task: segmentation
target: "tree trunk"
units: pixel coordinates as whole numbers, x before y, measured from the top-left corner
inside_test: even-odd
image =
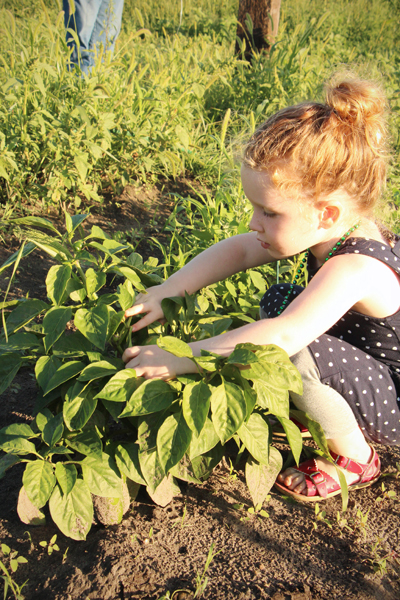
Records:
[[[246,42],[245,58],[250,62],[252,55],[252,48],[261,52],[268,51],[276,36],[278,31],[281,0],[239,0],[237,36],[241,42],[245,38]],[[253,25],[253,32],[249,31],[246,21],[250,15]],[[241,48],[237,39],[235,50],[236,54],[240,54]]]

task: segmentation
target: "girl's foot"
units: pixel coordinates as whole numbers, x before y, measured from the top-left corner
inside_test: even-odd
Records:
[[[278,489],[299,499],[318,500],[341,493],[339,479],[335,465],[323,458],[319,458],[306,461],[297,468],[288,468],[278,476],[277,485]],[[349,489],[370,485],[380,477],[380,462],[375,450],[367,446],[368,450],[361,459],[353,460],[332,453],[345,476]]]

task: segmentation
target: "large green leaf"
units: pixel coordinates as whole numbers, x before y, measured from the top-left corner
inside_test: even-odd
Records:
[[[270,413],[280,417],[289,418],[289,393],[287,389],[277,388],[270,385],[265,381],[261,380],[254,380],[254,389],[257,395],[257,404],[263,408],[268,409]]]
[[[106,282],[106,274],[103,272],[96,271],[92,268],[88,268],[85,274],[86,282],[86,289],[89,297],[92,297],[94,293],[103,287]]]
[[[118,328],[120,324],[124,318],[124,311],[115,312],[114,308],[107,306],[108,311],[109,315],[109,322],[107,332],[107,336],[106,340],[108,343]]]
[[[85,540],[93,522],[93,506],[90,492],[83,480],[77,479],[73,488],[69,494],[63,494],[60,487],[56,485],[49,502],[50,515],[63,534],[75,540]]]
[[[54,344],[52,350],[54,356],[58,356],[64,358],[74,358],[81,357],[91,351],[92,347],[92,343],[78,331],[67,335],[64,332],[59,339]]]
[[[251,455],[258,461],[263,464],[269,464],[269,427],[260,414],[256,413],[252,413],[247,422],[243,423],[238,430],[238,435]]]
[[[193,352],[189,345],[177,338],[170,336],[165,336],[157,340],[157,345],[162,349],[178,357],[185,357],[189,358],[193,357]]]
[[[122,480],[119,474],[116,466],[112,458],[107,454],[103,453],[101,458],[87,456],[81,463],[84,480],[91,493],[101,497],[122,498]]]
[[[63,244],[52,237],[45,234],[37,230],[35,231],[31,229],[26,235],[26,240],[33,243],[44,251],[48,254],[53,258],[60,258],[66,261],[72,259],[71,254],[64,244]]]
[[[38,509],[44,506],[50,497],[51,494],[56,483],[56,478],[54,472],[53,467],[49,462],[41,460],[37,460],[28,463],[23,474],[23,484],[29,499]]]
[[[194,474],[199,479],[205,480],[210,476],[212,472],[215,467],[221,460],[223,456],[224,452],[224,448],[221,443],[219,443],[211,449],[205,453],[192,459],[191,462]]]
[[[46,335],[44,339],[44,345],[46,353],[48,353],[53,344],[59,339],[64,332],[67,324],[71,320],[72,314],[72,309],[69,307],[56,307],[47,312],[43,320],[43,328]]]
[[[139,457],[139,446],[135,443],[125,443],[118,446],[115,452],[116,463],[120,471],[131,480],[142,485],[146,485],[146,482],[141,472]]]
[[[21,424],[15,423],[0,429],[0,450],[13,455],[17,454],[21,455],[34,454],[36,453],[36,447],[28,438],[38,437],[32,430],[30,426],[26,424]]]
[[[92,363],[85,368],[79,376],[78,380],[82,382],[90,381],[104,377],[108,377],[109,375],[113,375],[119,370],[124,368],[124,364],[122,360],[116,359],[105,360],[99,361]]]
[[[247,365],[256,362],[259,360],[256,354],[245,348],[238,348],[233,351],[229,356],[227,360],[227,364],[234,364]]]
[[[185,306],[185,301],[183,297],[178,296],[176,297],[166,298],[162,300],[161,306],[165,317],[168,323],[172,325],[178,320],[178,316],[181,308]]]
[[[162,425],[157,436],[157,449],[161,464],[166,474],[174,466],[181,460],[189,446],[192,437],[192,433],[185,420],[182,411],[169,416]]]
[[[127,369],[120,371],[110,379],[102,390],[97,394],[96,398],[101,398],[111,402],[127,402],[142,380],[143,379],[136,379],[136,372],[132,369]]]
[[[34,334],[26,332],[18,332],[8,338],[8,342],[4,341],[0,342],[0,350],[3,351],[13,352],[27,349],[28,350],[40,347],[41,343],[41,340],[37,338]],[[0,380],[4,379],[0,374]]]
[[[55,227],[50,220],[40,217],[27,216],[29,217],[15,218],[17,219],[11,219],[11,222],[18,225],[22,225],[31,227],[35,229],[39,228],[43,228],[48,229],[55,233],[59,236],[62,236],[59,232]]]
[[[216,431],[222,443],[223,444],[234,435],[242,424],[246,416],[246,403],[243,392],[236,384],[223,380],[222,384],[213,389],[211,399],[212,421]]]
[[[78,374],[84,369],[85,365],[82,361],[70,361],[69,362],[62,364],[57,370],[48,382],[44,390],[44,395],[47,395],[50,391],[54,389],[63,383],[74,377]]]
[[[20,355],[15,353],[5,353],[0,356],[0,394],[2,394],[9,386],[11,384],[23,362]]]
[[[0,478],[1,480],[4,476],[7,470],[16,464],[22,461],[21,460],[18,456],[17,456],[13,454],[6,454],[0,458]]]
[[[284,417],[277,417],[283,428],[285,432],[295,460],[296,464],[299,464],[299,461],[303,446],[303,442],[300,430],[295,423],[288,419],[282,418]]]
[[[127,404],[125,410],[121,413],[120,418],[126,417],[137,416],[148,414],[162,410],[170,406],[175,398],[176,395],[174,391],[165,381],[152,379],[154,380],[148,380],[143,383],[138,388],[132,395]]]
[[[245,469],[246,481],[254,506],[262,504],[276,480],[276,479],[282,468],[282,457],[279,451],[275,448],[271,446],[269,461],[268,465],[261,464],[251,457],[248,458]]]
[[[170,413],[169,408],[164,410],[139,417],[138,422],[138,441],[140,452],[147,452],[151,450],[155,450],[157,446],[157,434],[162,424]]]
[[[155,449],[149,451],[139,452],[139,461],[142,474],[147,483],[148,489],[150,492],[154,492],[157,487],[161,483],[165,476],[165,473],[160,461],[157,450]]]
[[[215,430],[213,423],[211,419],[207,418],[203,427],[200,434],[197,437],[194,433],[189,447],[189,456],[191,460],[199,456],[208,452],[213,448],[219,443],[219,437]]]
[[[54,265],[49,270],[46,279],[47,294],[54,304],[58,305],[62,304],[68,282],[71,277],[72,269],[70,265]]]
[[[203,428],[209,411],[212,392],[211,388],[204,382],[201,381],[186,386],[183,392],[183,399],[182,406],[185,419],[191,430],[197,434],[199,434]]]
[[[104,351],[107,335],[107,331],[109,320],[109,314],[106,305],[100,304],[90,310],[84,309],[78,309],[75,315],[74,322],[79,331],[97,347]]]
[[[74,486],[77,479],[77,470],[74,464],[64,464],[61,462],[56,463],[55,471],[56,479],[62,490],[63,494],[69,494],[72,490]]]
[[[40,387],[44,390],[50,380],[62,364],[61,361],[54,356],[41,356],[38,360],[35,366],[35,373],[36,379]]]
[[[82,454],[89,456],[95,456],[101,458],[102,454],[102,443],[100,438],[98,434],[95,430],[86,430],[65,440],[68,445],[76,451]]]
[[[7,319],[6,323],[8,336],[10,335],[31,321],[45,310],[49,308],[49,305],[42,301],[37,299],[30,299],[20,303],[16,308],[15,308]]]
[[[42,435],[43,441],[51,447],[53,447],[62,437],[64,429],[63,420],[63,415],[64,414],[60,413],[48,420],[43,429]]]
[[[118,286],[117,291],[118,299],[121,309],[124,311],[131,307],[133,305],[135,294],[132,284],[129,280],[125,280],[124,284]]]
[[[175,477],[184,481],[191,483],[201,484],[202,482],[195,476],[192,464],[186,453],[181,460],[175,466],[170,469],[170,474]]]
[[[82,429],[86,424],[95,410],[97,405],[97,399],[94,399],[93,394],[93,390],[89,387],[78,381],[67,391],[65,401],[63,404],[63,413],[64,421],[69,430],[72,431]]]

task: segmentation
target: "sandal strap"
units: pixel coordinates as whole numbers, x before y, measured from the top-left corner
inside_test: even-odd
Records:
[[[330,453],[337,466],[351,473],[359,475],[360,477],[359,483],[362,483],[380,474],[380,461],[374,448],[372,448],[372,454],[369,462],[365,464],[337,454],[332,451]]]
[[[340,489],[339,484],[326,472],[319,468],[315,459],[310,459],[298,465],[295,470],[303,473],[306,475],[305,480],[307,486],[308,496],[320,495],[323,499],[327,497],[329,493]]]

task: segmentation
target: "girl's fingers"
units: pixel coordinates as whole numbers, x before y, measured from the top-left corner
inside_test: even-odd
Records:
[[[134,316],[141,313],[145,311],[145,307],[143,303],[139,304],[136,304],[131,307],[125,311],[125,317],[129,317]]]
[[[148,313],[147,315],[142,318],[136,323],[132,326],[132,331],[135,332],[140,330],[150,324],[156,320],[158,319],[151,314],[153,313]]]
[[[139,365],[139,360],[136,356],[135,358],[129,361],[125,366],[125,368],[131,368],[136,370],[136,376],[139,377],[141,376],[140,372],[135,368]]]
[[[132,347],[126,348],[122,356],[122,361],[127,362],[131,360],[137,356],[140,352],[141,348],[139,346],[136,346]]]

